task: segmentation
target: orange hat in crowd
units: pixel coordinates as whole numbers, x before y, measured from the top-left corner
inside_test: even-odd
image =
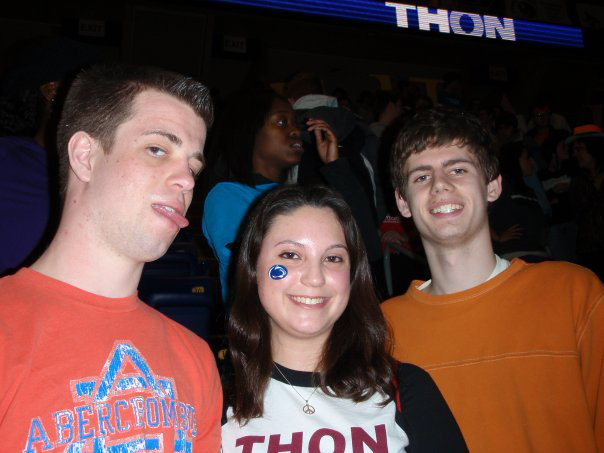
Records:
[[[573,135],[569,137],[565,140],[566,144],[569,144],[579,139],[590,137],[599,137],[604,138],[604,134],[601,127],[595,124],[588,124],[575,127],[573,131]]]

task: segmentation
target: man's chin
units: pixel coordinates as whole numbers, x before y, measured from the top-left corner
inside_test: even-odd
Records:
[[[147,250],[143,257],[141,261],[145,263],[152,262],[156,261],[160,259],[166,254],[169,249],[170,244],[171,246],[172,240],[169,244],[162,244],[162,246],[158,246],[153,250]]]
[[[151,262],[156,261],[160,259],[167,253],[169,247],[165,247],[167,248],[155,252],[150,254],[149,255],[145,260],[145,262]]]
[[[149,241],[144,244],[141,244],[139,251],[139,257],[141,262],[146,263],[158,260],[166,254],[177,236],[178,230],[174,232],[168,232],[163,230],[157,234],[154,241]],[[158,235],[161,233],[161,236]]]

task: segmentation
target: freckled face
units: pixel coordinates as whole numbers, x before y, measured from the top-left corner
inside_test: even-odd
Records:
[[[286,215],[277,216],[263,241],[257,264],[258,284],[260,300],[270,318],[273,346],[294,339],[316,340],[313,344],[324,344],[334,324],[341,315],[347,305],[350,293],[350,263],[344,233],[336,216],[330,209],[304,206]],[[279,280],[270,279],[269,270],[276,263],[288,268],[288,276]]]
[[[86,195],[90,201],[87,221],[92,228],[94,240],[102,247],[121,257],[127,257],[139,263],[156,259],[163,255],[180,229],[189,223],[184,216],[191,202],[195,178],[202,168],[202,154],[206,136],[206,125],[190,106],[170,95],[153,90],[147,90],[138,94],[134,101],[132,117],[117,128],[111,151],[106,155],[98,144],[93,163],[91,178]]]
[[[482,241],[490,241],[488,228],[487,209],[488,202],[496,200],[501,193],[501,178],[499,177],[487,184],[483,173],[472,154],[466,148],[455,145],[449,145],[429,148],[408,158],[405,170],[408,176],[408,181],[404,199],[397,192],[397,203],[402,216],[412,217],[422,237],[424,245],[437,244],[448,246],[468,243],[480,236]]]

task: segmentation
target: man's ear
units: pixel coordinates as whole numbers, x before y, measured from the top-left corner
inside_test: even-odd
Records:
[[[487,201],[492,202],[497,200],[501,194],[502,190],[502,178],[500,174],[494,179],[488,183],[487,188]]]
[[[100,148],[94,138],[84,131],[79,131],[73,134],[68,143],[68,151],[70,166],[77,179],[83,182],[89,182],[91,178],[93,162],[93,158],[96,152],[98,152]]]
[[[401,194],[398,188],[396,189],[395,190],[395,195],[397,206],[402,216],[407,218],[411,218],[412,214],[409,208],[408,204]]]

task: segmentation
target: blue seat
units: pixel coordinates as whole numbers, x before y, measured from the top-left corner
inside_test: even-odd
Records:
[[[142,277],[138,288],[140,299],[165,315],[189,329],[204,339],[209,340],[216,323],[217,304],[215,297],[216,282],[214,278],[205,276],[171,276],[147,275]]]
[[[165,254],[158,259],[152,262],[146,263],[143,269],[143,277],[150,276],[185,276],[208,275],[209,264],[205,262],[200,263],[198,257],[198,249],[188,228],[181,229]]]

